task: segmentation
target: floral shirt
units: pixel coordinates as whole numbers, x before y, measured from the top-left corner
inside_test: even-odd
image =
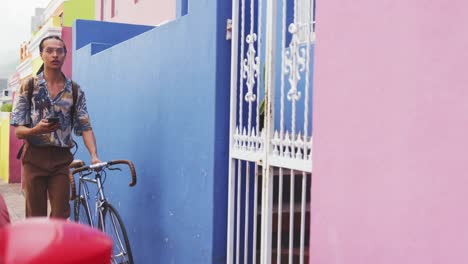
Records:
[[[37,125],[41,119],[51,117],[58,117],[60,125],[58,129],[53,132],[29,137],[28,142],[34,145],[45,146],[72,147],[71,126],[71,108],[73,104],[72,85],[72,81],[66,77],[66,86],[59,92],[55,98],[51,98],[48,91],[46,80],[41,72],[34,80],[34,89],[30,108],[30,103],[28,100],[28,81],[25,81],[21,86],[19,93],[15,97],[13,110],[11,116],[11,126],[26,126],[33,127]],[[85,95],[78,85],[77,90],[78,93],[73,121],[74,131],[77,136],[81,136],[83,131],[91,130],[91,126],[87,109]]]

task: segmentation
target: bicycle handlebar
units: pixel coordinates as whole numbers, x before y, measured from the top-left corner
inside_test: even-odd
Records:
[[[71,164],[70,163],[69,168],[78,168],[83,166],[86,164],[81,160],[73,160]]]
[[[132,178],[132,180],[130,184],[128,185],[131,186],[131,187],[136,185],[137,181],[135,168],[132,162],[128,160],[115,160],[108,162],[109,165],[112,166],[110,165],[122,164],[126,164],[129,168],[131,172]]]
[[[105,167],[108,167],[113,165],[122,164],[126,164],[129,168],[131,172],[132,178],[132,180],[129,185],[131,187],[136,185],[137,181],[135,168],[132,162],[128,160],[111,160],[113,161],[104,162],[91,165],[85,166],[75,169],[72,173],[73,175],[80,172],[87,171],[97,171]]]
[[[71,190],[71,195],[70,200],[75,200],[76,196],[76,185],[74,179],[73,174],[69,174],[69,178]],[[70,169],[78,168],[83,166],[86,164],[81,160],[73,160],[73,161],[69,166]]]

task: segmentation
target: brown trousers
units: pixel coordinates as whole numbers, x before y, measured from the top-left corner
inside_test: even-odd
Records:
[[[30,144],[26,144],[22,157],[23,173],[23,184],[25,193],[26,209],[26,217],[32,217],[47,216],[47,194],[49,198],[51,207],[50,217],[57,218],[68,218],[70,215],[70,209],[69,202],[70,196],[69,165],[74,160],[69,148],[54,147],[50,146],[42,147],[35,146]]]

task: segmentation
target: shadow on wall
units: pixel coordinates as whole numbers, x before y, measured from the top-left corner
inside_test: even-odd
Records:
[[[177,15],[178,19],[179,17],[187,15],[188,11],[188,0],[177,0]]]

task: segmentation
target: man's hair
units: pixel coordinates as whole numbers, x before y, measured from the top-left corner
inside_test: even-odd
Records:
[[[67,50],[65,42],[60,37],[55,35],[50,35],[52,36],[48,36],[42,39],[40,43],[39,48],[40,52],[42,52],[44,48],[44,42],[47,40],[51,39],[55,39],[61,41],[64,47],[65,54],[66,52],[67,54]]]
[[[65,54],[67,53],[67,50],[65,42],[60,37],[55,35],[50,35],[52,36],[48,36],[42,39],[39,45],[39,49],[40,53],[42,53],[44,48],[44,42],[47,40],[51,39],[55,39],[61,41],[63,45]],[[43,63],[39,69],[36,74],[38,75],[40,73],[44,71],[44,65]]]

